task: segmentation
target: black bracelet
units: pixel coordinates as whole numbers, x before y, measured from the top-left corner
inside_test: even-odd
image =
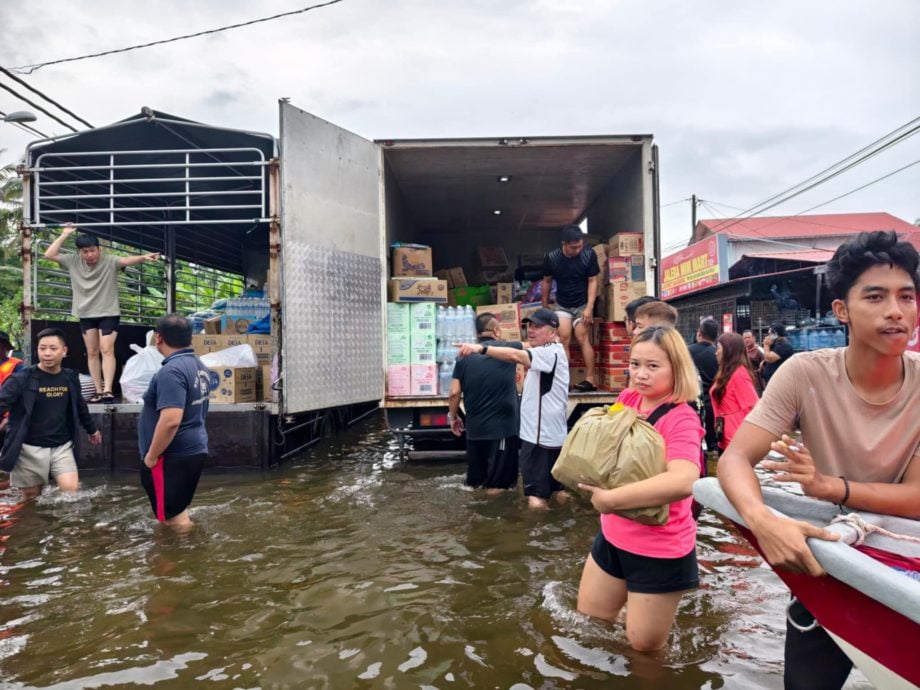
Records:
[[[482,348],[481,353],[482,355],[486,355],[489,345],[483,345]]]
[[[845,489],[843,498],[841,500],[838,504],[840,506],[845,506],[849,499],[850,495],[850,486],[848,481],[846,477],[840,474],[839,478],[843,480]]]

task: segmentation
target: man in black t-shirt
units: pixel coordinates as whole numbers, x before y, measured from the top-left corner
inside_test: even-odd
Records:
[[[717,451],[718,445],[714,424],[714,416],[709,393],[718,372],[719,365],[717,360],[715,341],[719,338],[720,330],[718,322],[708,317],[701,322],[696,335],[696,342],[688,347],[692,359],[699,375],[701,383],[700,396],[704,410],[703,417],[707,450],[711,452]]]
[[[24,498],[29,499],[39,494],[51,477],[62,491],[74,492],[80,486],[73,448],[78,425],[83,427],[93,444],[101,444],[101,433],[96,429],[81,393],[77,372],[61,368],[61,363],[67,352],[64,334],[58,329],[46,329],[37,335],[37,353],[40,363],[13,375],[0,390],[0,414],[10,411],[9,432],[0,455],[0,469],[10,471],[11,486],[21,489]]]
[[[468,466],[466,484],[473,487],[482,487],[493,493],[516,487],[518,472],[518,448],[519,405],[516,387],[516,365],[476,353],[459,358],[455,364],[450,391],[448,416],[453,434],[460,437],[465,427]],[[479,343],[486,347],[497,346],[523,349],[520,342],[503,342],[496,340],[500,335],[499,323],[492,313],[484,313],[477,317],[476,324]],[[465,404],[465,423],[459,416],[459,405],[462,396]]]
[[[586,379],[574,387],[578,391],[587,392],[596,390],[594,366],[594,352],[589,339],[589,328],[593,322],[593,312],[597,293],[599,268],[596,254],[593,250],[584,246],[584,234],[576,224],[563,227],[561,247],[550,252],[544,258],[544,275],[542,287],[542,306],[549,309],[552,281],[556,281],[556,308],[560,324],[558,333],[567,354],[573,330],[585,361]]]
[[[786,337],[786,330],[784,325],[780,323],[774,323],[769,328],[768,333],[763,342],[764,351],[761,373],[765,389],[770,379],[782,364],[795,354],[794,348]]]

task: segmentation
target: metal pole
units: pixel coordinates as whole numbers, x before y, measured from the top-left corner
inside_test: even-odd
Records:
[[[22,220],[20,226],[21,254],[23,285],[23,296],[20,308],[22,331],[20,347],[25,362],[31,364],[32,360],[31,351],[31,324],[33,309],[32,278],[32,245],[33,231],[30,225],[31,205],[31,174],[25,166],[21,166],[16,170],[22,176]]]
[[[695,232],[695,228],[697,223],[697,198],[694,193],[691,197],[691,237],[693,237]]]

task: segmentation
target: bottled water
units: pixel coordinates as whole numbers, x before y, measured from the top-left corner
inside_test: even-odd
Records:
[[[453,365],[446,362],[440,363],[439,372],[439,383],[438,388],[440,396],[445,396],[449,395],[453,372]]]
[[[445,340],[445,328],[447,313],[447,309],[442,306],[438,306],[436,314],[436,337],[438,341]]]
[[[454,306],[448,307],[447,313],[445,334],[446,340],[450,343],[455,342],[458,335],[458,331],[457,326],[459,321],[458,316],[458,310]]]
[[[475,343],[477,337],[475,320],[476,320],[475,312],[471,306],[467,305],[466,310],[467,310],[466,325],[466,335],[465,342],[471,343]]]

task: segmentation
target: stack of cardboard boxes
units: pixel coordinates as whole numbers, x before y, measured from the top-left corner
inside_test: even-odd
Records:
[[[448,281],[465,281],[462,270],[457,273],[445,272],[443,277],[433,277],[431,248],[420,245],[398,245],[392,249],[392,277],[389,282],[389,301],[387,308],[387,396],[433,396],[438,394],[438,372],[436,360],[437,345],[436,336],[436,312],[438,303],[448,303]]]
[[[258,363],[258,367],[228,367],[224,366],[211,368],[211,401],[222,403],[235,403],[269,401],[273,400],[271,367],[273,348],[272,336],[265,334],[216,334],[192,335],[192,346],[197,356],[245,344],[252,348]]]

